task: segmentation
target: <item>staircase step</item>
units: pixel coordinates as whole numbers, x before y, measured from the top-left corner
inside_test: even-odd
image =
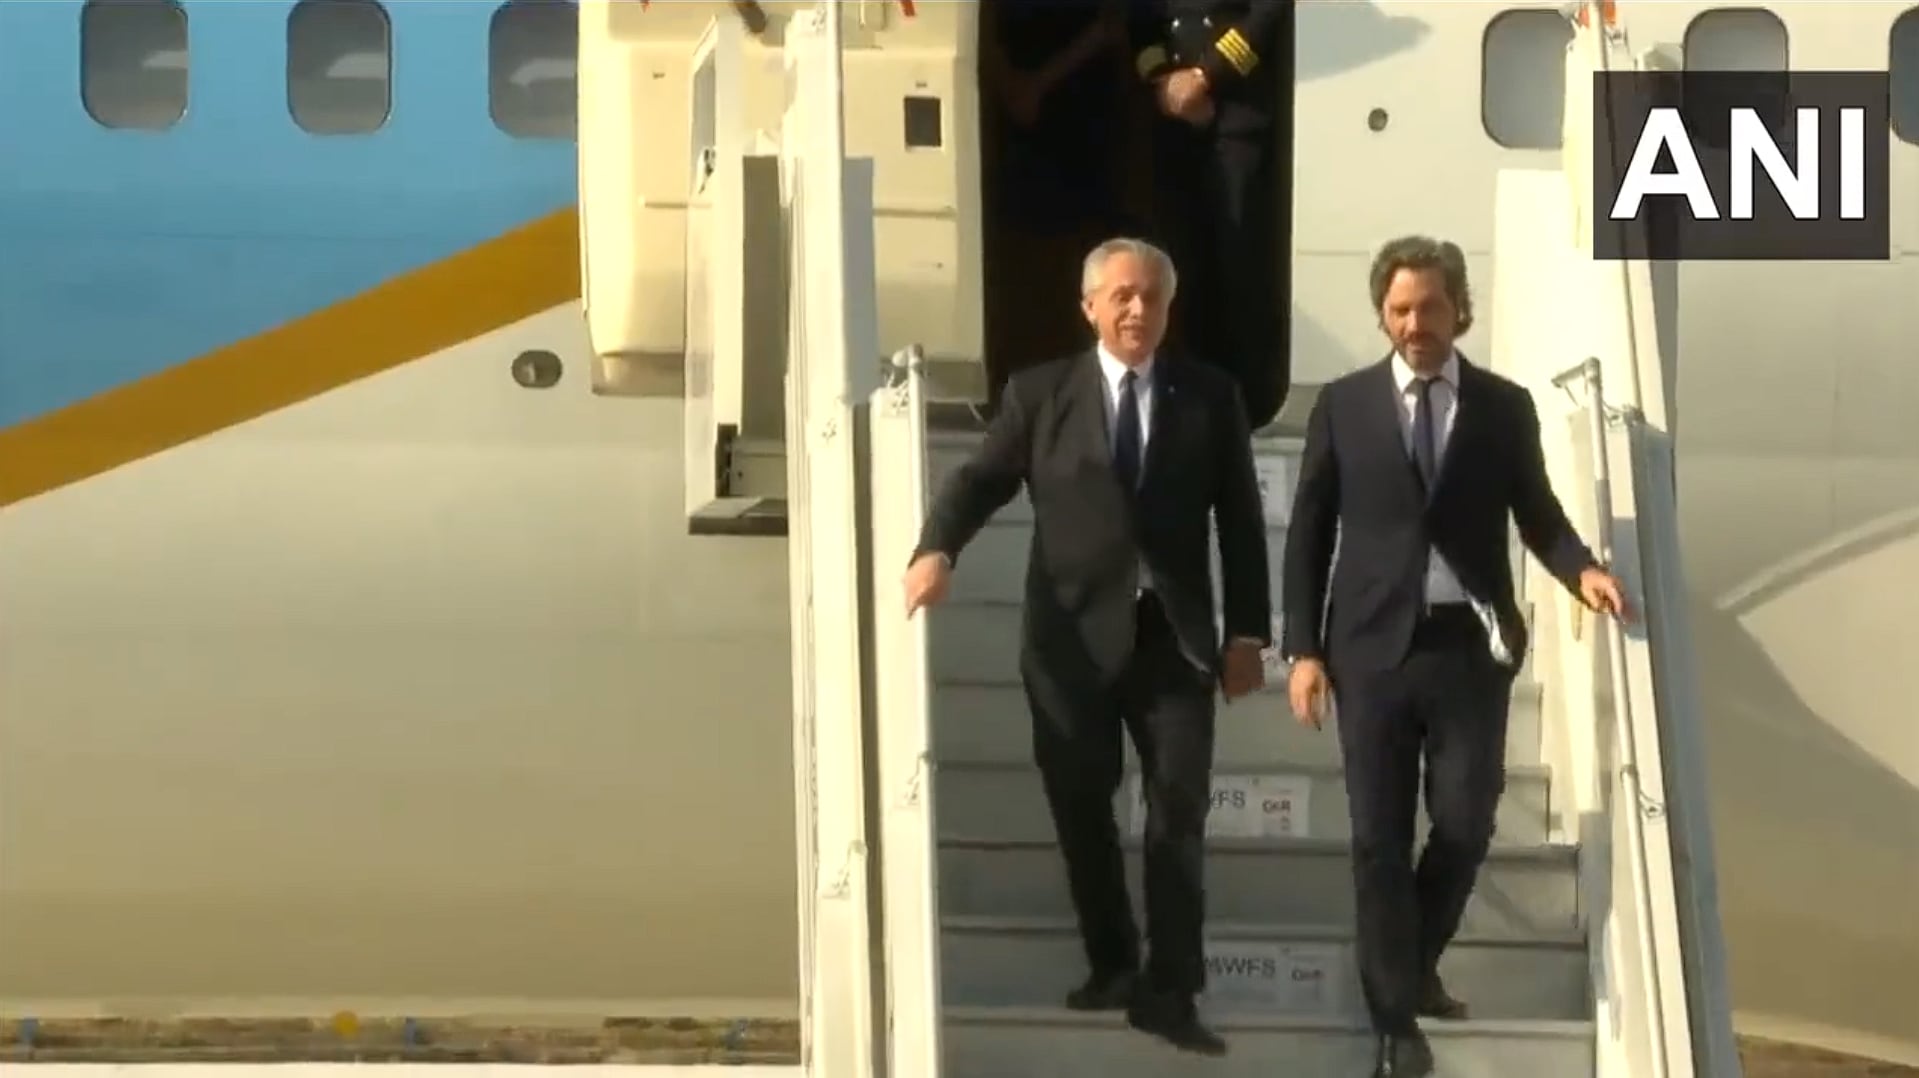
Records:
[[[946,1078],[1352,1078],[1369,1073],[1374,1061],[1371,1035],[1361,1023],[1322,1019],[1220,1018],[1214,1026],[1229,1041],[1229,1055],[1215,1060],[1182,1053],[1126,1027],[1120,1017],[1110,1014],[1081,1014],[1060,1008],[948,1007],[944,1027]],[[1439,1078],[1592,1078],[1595,1072],[1592,1023],[1584,1022],[1471,1021],[1426,1023]]]
[[[1253,841],[1216,838],[1207,844],[1206,886],[1209,917],[1219,921],[1348,924],[1353,920],[1353,888],[1349,844],[1334,840],[1290,838]],[[956,836],[940,840],[939,893],[942,916],[1065,917],[1072,915],[1059,851],[1052,841],[1004,841]],[[1577,890],[1577,850],[1569,845],[1496,846],[1482,869],[1462,926],[1463,933],[1506,939],[1553,937],[1580,930]],[[1124,841],[1135,905],[1141,899],[1139,843]]]
[[[1268,769],[1221,765],[1213,773],[1213,807],[1208,819],[1208,836],[1253,839],[1288,836],[1347,840],[1352,836],[1343,771],[1333,767],[1279,767]],[[939,819],[950,832],[983,838],[1044,841],[1054,837],[1038,769],[1030,764],[940,763],[935,782]],[[1509,768],[1497,818],[1496,843],[1534,845],[1547,841],[1549,824],[1549,773],[1541,766]],[[1136,837],[1143,833],[1144,817],[1137,772],[1130,769],[1115,803],[1121,825]],[[1420,831],[1427,829],[1422,806]]]
[[[1350,928],[1214,923],[1208,926],[1208,990],[1203,1002],[1207,1014],[1360,1020],[1366,1016]],[[1084,957],[1071,919],[947,918],[942,925],[943,996],[948,1004],[1044,1008],[1057,1004],[1084,973]],[[1591,1013],[1587,1003],[1588,956],[1577,935],[1568,934],[1524,942],[1461,937],[1448,951],[1442,968],[1450,993],[1467,1002],[1476,1017],[1581,1021]]]
[[[1008,664],[995,670],[983,662],[956,660],[941,646],[931,653],[936,676],[932,699],[935,754],[942,763],[1029,763],[1032,758],[1031,720],[1013,652],[1015,642],[1006,644],[997,660]],[[1262,694],[1219,708],[1214,756],[1220,766],[1264,771],[1290,768],[1336,768],[1341,765],[1335,716],[1321,731],[1310,730],[1292,719],[1282,685],[1274,683]],[[1509,714],[1506,758],[1508,769],[1538,765],[1542,759],[1540,739],[1542,692],[1537,682],[1522,681],[1515,685]],[[932,624],[936,643],[944,633],[948,647],[960,646],[952,637],[960,630],[950,618],[965,607],[939,611]],[[955,667],[988,677],[970,681],[940,680],[942,658],[949,674]]]

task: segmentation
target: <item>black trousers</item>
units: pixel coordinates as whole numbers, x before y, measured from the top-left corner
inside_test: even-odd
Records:
[[[1290,388],[1289,313],[1281,297],[1282,263],[1290,259],[1290,251],[1281,249],[1278,182],[1272,133],[1265,128],[1237,129],[1227,133],[1154,114],[1154,231],[1173,259],[1179,276],[1171,334],[1190,356],[1223,366],[1237,381],[1254,430],[1275,418]]]
[[[1332,674],[1352,826],[1360,975],[1367,1004],[1378,1032],[1401,1034],[1413,1030],[1419,993],[1458,929],[1493,835],[1496,810],[1504,788],[1504,756],[1512,675],[1490,656],[1486,633],[1469,606],[1438,606],[1417,626],[1409,656],[1394,670],[1341,675],[1336,662]],[[1416,867],[1412,856],[1424,756],[1424,793],[1431,829]]]
[[[1141,763],[1148,814],[1144,837],[1145,910],[1152,950],[1145,969],[1150,987],[1169,995],[1195,995],[1204,988],[1204,828],[1210,804],[1210,775],[1214,750],[1215,712],[1212,683],[1182,652],[1160,605],[1148,595],[1138,603],[1135,649],[1120,680],[1110,688],[1089,692],[1028,673],[1025,682],[1033,719],[1034,750],[1062,854],[1087,958],[1095,974],[1139,969],[1140,943],[1130,900],[1114,808],[1123,768],[1122,731],[1130,733]]]

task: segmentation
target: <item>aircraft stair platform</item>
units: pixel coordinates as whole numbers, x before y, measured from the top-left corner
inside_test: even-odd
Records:
[[[1268,692],[1220,709],[1207,865],[1209,990],[1201,1006],[1232,1047],[1223,1061],[1187,1056],[1126,1027],[1122,1017],[1068,1012],[1061,999],[1086,973],[1036,767],[1016,653],[1031,511],[1023,498],[1003,510],[969,547],[947,602],[932,612],[929,627],[934,813],[938,821],[939,956],[947,1078],[1128,1078],[1133,1075],[1349,1076],[1367,1073],[1373,1060],[1353,960],[1350,831],[1335,730],[1310,731],[1293,720],[1284,700],[1284,670],[1270,665]],[[1593,1032],[1587,940],[1580,909],[1577,848],[1557,836],[1550,811],[1554,785],[1541,754],[1541,686],[1527,675],[1516,686],[1508,751],[1509,785],[1498,819],[1498,843],[1443,971],[1452,990],[1474,1008],[1471,1020],[1427,1025],[1442,1075],[1593,1075]],[[1296,440],[1277,436],[1258,440],[1273,563],[1283,547]],[[1137,840],[1142,822],[1130,746],[1127,775],[1116,806],[1139,904]],[[977,434],[935,430],[928,445],[932,488],[971,451]]]
[[[897,582],[930,498],[982,437],[972,409],[934,406],[923,351],[909,347],[856,413],[867,433],[852,470],[867,508],[864,655],[867,762],[860,796],[869,813],[852,864],[869,868],[872,1028],[884,1052],[871,1073],[914,1078],[1125,1078],[1161,1076],[1348,1078],[1370,1072],[1373,1050],[1354,963],[1350,827],[1336,732],[1300,727],[1283,700],[1285,670],[1269,657],[1267,692],[1220,709],[1206,865],[1209,986],[1201,1008],[1231,1046],[1224,1060],[1187,1055],[1127,1027],[1121,1015],[1069,1012],[1063,997],[1085,974],[1059,856],[1034,764],[1016,654],[1031,511],[1023,497],[1006,506],[967,548],[946,602],[918,620],[904,617]],[[1731,1078],[1741,1072],[1730,1021],[1688,626],[1680,555],[1658,291],[1647,263],[1596,263],[1583,245],[1588,209],[1558,169],[1502,173],[1496,194],[1489,366],[1533,392],[1549,478],[1578,530],[1625,584],[1636,612],[1630,623],[1596,617],[1513,546],[1533,643],[1512,694],[1505,788],[1492,851],[1441,973],[1471,1017],[1423,1023],[1442,1078]],[[1255,437],[1271,561],[1281,561],[1300,442],[1283,424]],[[1637,63],[1602,18],[1584,21],[1567,67],[1568,116],[1588,116],[1593,71]],[[1142,817],[1136,780],[1116,795],[1137,908]],[[854,311],[874,296],[864,249],[842,263],[857,268]],[[1566,296],[1586,297],[1585,318],[1568,318]],[[844,204],[847,219],[868,217],[867,204]]]

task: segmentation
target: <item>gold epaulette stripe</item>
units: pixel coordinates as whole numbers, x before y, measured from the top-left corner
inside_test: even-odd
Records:
[[[1216,41],[1215,48],[1241,77],[1249,76],[1259,65],[1260,58],[1237,28],[1230,28]]]

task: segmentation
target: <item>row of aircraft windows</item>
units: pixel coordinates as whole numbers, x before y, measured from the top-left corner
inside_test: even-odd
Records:
[[[369,134],[385,126],[391,112],[392,31],[385,7],[377,0],[300,0],[290,11],[286,26],[286,95],[293,120],[307,132],[330,135]],[[81,89],[84,108],[102,127],[164,131],[181,121],[189,106],[189,16],[177,0],[87,0],[81,15]],[[576,133],[577,8],[566,0],[507,0],[492,15],[489,37],[489,110],[494,123],[507,134],[525,138],[573,138]]]
[[[286,90],[289,110],[299,127],[316,134],[367,134],[383,128],[391,112],[392,34],[387,12],[379,0],[299,0],[287,20]],[[104,127],[165,130],[184,118],[189,100],[188,16],[177,0],[87,0],[81,19],[82,98],[88,113]],[[513,136],[529,138],[572,138],[576,131],[577,11],[567,0],[507,0],[494,13],[489,34],[489,112],[496,125]],[[1484,36],[1482,62],[1482,120],[1489,136],[1502,147],[1555,150],[1562,142],[1564,62],[1573,27],[1559,10],[1534,8],[1505,11],[1492,20]],[[1711,70],[1786,70],[1790,43],[1785,23],[1768,10],[1749,8],[1707,11],[1689,22],[1682,48],[1686,65]],[[1919,8],[1896,20],[1889,40],[1890,124],[1899,138],[1919,144]]]
[[[1502,12],[1486,27],[1482,58],[1482,120],[1488,135],[1501,146],[1519,149],[1557,149],[1562,141],[1566,47],[1572,38],[1572,26],[1563,14],[1553,9],[1519,9]],[[1682,45],[1683,61],[1688,68],[1725,71],[1787,71],[1789,64],[1789,37],[1786,24],[1770,11],[1754,8],[1704,11],[1689,22]],[[1888,43],[1888,69],[1890,73],[1890,127],[1901,141],[1919,144],[1919,7],[1905,12],[1893,24]]]

